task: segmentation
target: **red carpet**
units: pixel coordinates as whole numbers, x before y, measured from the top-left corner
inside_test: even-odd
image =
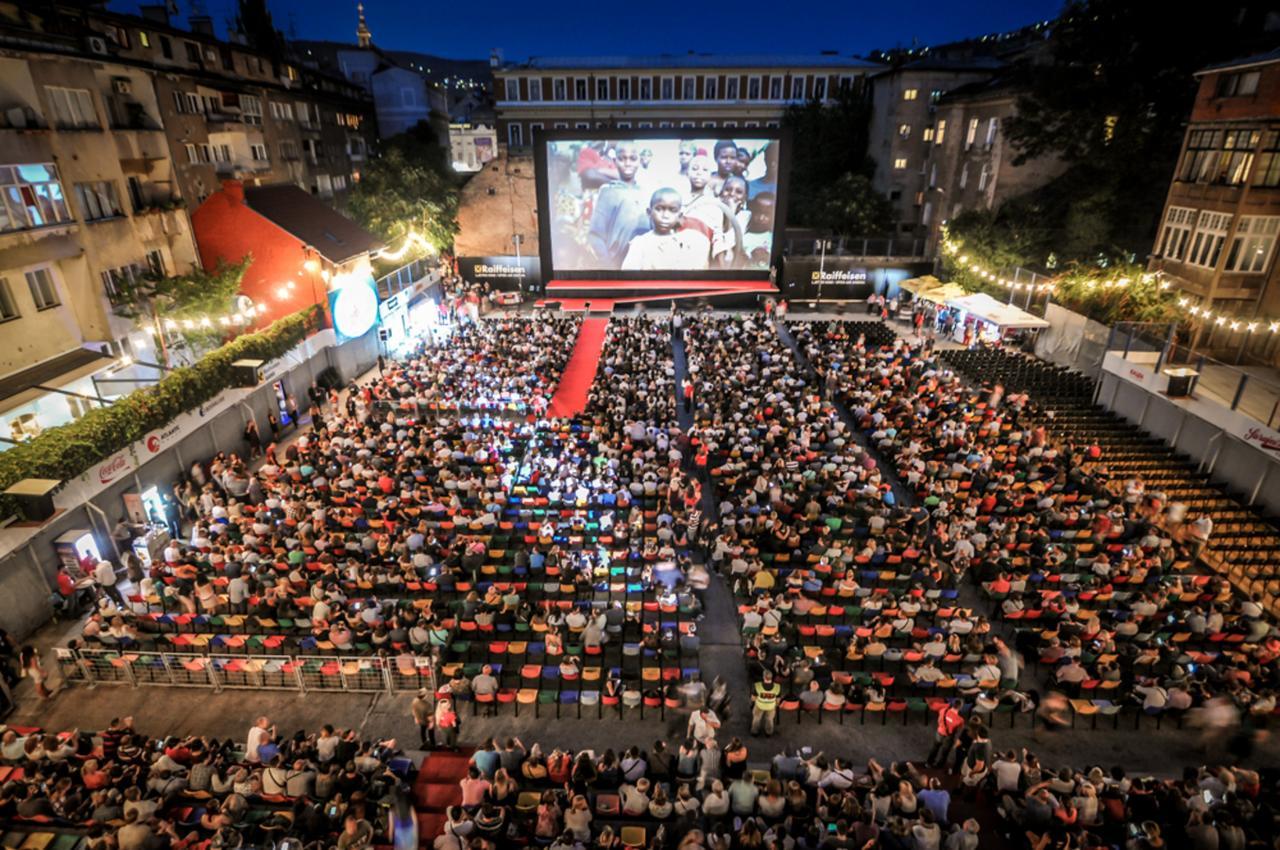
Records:
[[[593,382],[602,350],[608,322],[608,318],[586,318],[582,323],[572,355],[561,377],[547,414],[552,417],[572,417],[582,412],[586,405],[588,393]]]
[[[414,803],[418,818],[420,846],[429,847],[442,831],[447,819],[447,809],[451,806],[460,804],[462,797],[459,782],[467,773],[471,752],[469,748],[459,753],[439,752],[430,753],[424,758],[413,787]]]

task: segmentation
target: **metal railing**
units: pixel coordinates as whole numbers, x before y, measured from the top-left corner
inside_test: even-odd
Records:
[[[831,237],[826,239],[827,244],[826,255],[837,257],[846,256],[905,257],[922,258],[926,256],[926,240],[922,238],[859,238],[845,237],[837,238]],[[784,247],[784,254],[791,257],[818,256],[823,253],[822,246],[823,239],[819,236],[799,238],[791,238],[786,241]]]
[[[400,267],[376,279],[377,292],[380,298],[384,299],[408,288],[432,272],[434,260],[424,257]]]
[[[1265,367],[1245,367],[1229,364],[1198,351],[1176,339],[1175,326],[1168,323],[1118,323],[1112,331],[1106,350],[1121,352],[1126,360],[1137,358],[1157,372],[1169,366],[1187,366],[1199,373],[1192,387],[1193,393],[1246,415],[1270,427],[1276,427],[1280,420],[1280,376],[1272,369]]]
[[[405,693],[433,687],[436,680],[433,660],[426,656],[399,656],[395,658],[376,656],[196,654],[117,649],[57,648],[56,661],[64,680],[69,684],[92,686],[114,685],[205,688],[216,691],[227,689],[296,691],[302,693]]]

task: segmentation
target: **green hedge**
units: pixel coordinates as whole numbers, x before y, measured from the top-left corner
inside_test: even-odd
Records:
[[[44,431],[37,437],[0,453],[0,492],[26,478],[71,480],[102,460],[140,440],[145,434],[172,421],[175,417],[208,401],[232,384],[230,364],[239,359],[273,360],[297,346],[317,325],[318,309],[310,308],[281,319],[261,331],[243,335],[213,351],[191,366],[175,369],[153,385],[135,391],[106,407],[94,408],[76,421]],[[0,516],[22,513],[18,505],[0,495]]]

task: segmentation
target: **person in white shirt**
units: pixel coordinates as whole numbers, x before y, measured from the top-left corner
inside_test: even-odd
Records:
[[[97,563],[93,573],[93,578],[101,590],[115,600],[123,608],[125,604],[123,597],[116,586],[117,578],[114,566],[110,561],[103,559]]]
[[[260,716],[249,731],[246,742],[246,748],[245,761],[256,764],[260,762],[259,749],[262,745],[274,739],[276,729],[267,716]]]

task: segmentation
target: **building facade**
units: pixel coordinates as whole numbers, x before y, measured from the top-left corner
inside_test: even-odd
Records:
[[[666,55],[657,57],[534,58],[518,63],[505,63],[499,50],[491,57],[498,140],[514,151],[529,146],[539,131],[554,129],[742,129],[778,127],[788,105],[813,100],[824,102],[836,97],[840,91],[860,85],[864,77],[881,66],[860,59],[833,55],[797,56]]]
[[[939,200],[929,197],[931,187],[936,189],[938,177],[936,166],[947,143],[965,131],[939,112],[940,103],[947,92],[970,84],[989,80],[1003,65],[992,57],[980,56],[960,59],[925,59],[912,61],[881,72],[871,79],[872,114],[869,135],[868,155],[875,162],[872,188],[888,197],[895,214],[895,237],[927,241],[930,227],[939,214]]]
[[[219,41],[207,33],[176,30],[159,11],[152,17],[116,15],[94,5],[0,3],[0,242],[0,323],[6,344],[0,347],[0,449],[79,416],[88,409],[159,376],[161,370],[141,365],[157,360],[150,331],[118,313],[134,282],[145,274],[173,275],[190,271],[199,260],[188,213],[230,176],[256,183],[289,183],[338,202],[352,183],[365,149],[363,134],[374,130],[370,107],[359,89],[338,78],[261,57],[243,45]]]
[[[919,221],[926,239],[925,255],[938,255],[942,226],[965,210],[994,210],[1009,199],[1046,185],[1065,170],[1065,163],[1055,156],[1036,157],[1021,164],[1016,163],[1017,151],[1007,137],[1006,124],[1016,113],[1018,88],[1008,77],[996,78],[963,86],[942,95],[937,104],[932,129],[932,152],[925,158],[927,170],[923,202],[919,211]]]
[[[1280,54],[1279,50],[1206,69],[1198,74],[1199,86],[1177,166],[1171,182],[1149,268],[1163,273],[1169,281],[1193,300],[1219,314],[1271,320],[1280,319],[1280,274],[1277,270],[1276,242],[1280,232]]]
[[[477,172],[497,156],[497,132],[492,123],[474,122],[450,123],[449,135],[451,164],[454,170],[463,173]]]

